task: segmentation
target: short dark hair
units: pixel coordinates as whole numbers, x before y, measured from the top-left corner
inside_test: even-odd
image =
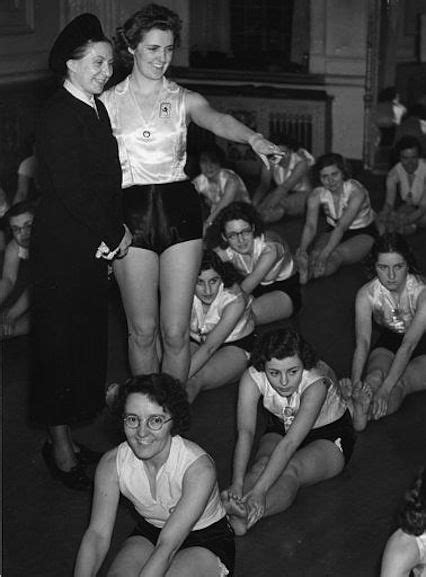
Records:
[[[305,369],[309,370],[316,366],[319,360],[318,356],[311,345],[305,341],[303,337],[292,328],[284,328],[269,331],[265,333],[256,340],[251,356],[250,364],[258,371],[264,371],[266,362],[270,361],[272,358],[281,359],[298,355]]]
[[[342,172],[344,180],[348,180],[351,177],[349,165],[342,155],[335,153],[329,153],[323,155],[318,158],[315,164],[312,169],[313,175],[316,182],[319,183],[321,182],[320,177],[320,171],[325,168],[332,165],[336,165],[338,169]]]
[[[226,288],[230,287],[236,283],[241,283],[244,278],[242,274],[234,267],[232,263],[222,261],[215,251],[206,248],[203,253],[200,268],[200,273],[206,270],[212,269],[221,277],[224,287]]]
[[[204,158],[208,158],[212,162],[221,166],[225,165],[226,159],[226,155],[224,151],[221,147],[214,143],[210,143],[202,146],[199,151],[198,156],[200,162]]]
[[[406,533],[417,536],[422,535],[426,530],[426,467],[422,467],[418,473],[413,484],[405,496],[405,502],[399,517],[399,523],[402,530]]]
[[[421,146],[419,140],[413,136],[408,135],[402,137],[396,142],[395,147],[395,153],[398,159],[399,159],[402,151],[408,149],[416,149],[419,156],[421,155]]]
[[[10,219],[19,215],[27,213],[34,215],[35,211],[35,207],[33,203],[29,201],[22,201],[13,205],[6,213],[4,217],[7,224],[10,224]]]
[[[389,253],[397,253],[402,256],[407,263],[409,273],[417,275],[421,274],[412,251],[405,238],[400,234],[393,232],[389,232],[377,237],[369,254],[366,259],[366,262],[369,274],[372,277],[376,275],[375,267],[380,254]]]
[[[145,34],[153,29],[158,29],[172,32],[174,40],[174,44],[177,48],[180,45],[182,22],[176,13],[165,6],[159,5],[155,3],[150,3],[129,17],[121,27],[117,28],[114,42],[117,54],[119,58],[126,67],[130,67],[134,60],[128,52],[128,48],[135,49],[142,40]]]
[[[151,373],[132,377],[119,387],[119,392],[116,400],[114,404],[113,411],[118,417],[122,416],[127,399],[132,394],[140,394],[145,395],[152,401],[158,404],[172,416],[173,420],[171,431],[172,436],[180,434],[190,428],[190,407],[185,390],[180,381],[165,373]]]
[[[233,220],[242,220],[248,223],[253,229],[253,233],[255,237],[260,236],[264,230],[264,225],[260,216],[256,209],[251,204],[244,202],[232,202],[221,210],[214,220],[210,228],[208,238],[209,248],[215,248],[217,247],[226,248],[228,244],[223,237],[225,233],[225,227],[227,223]]]

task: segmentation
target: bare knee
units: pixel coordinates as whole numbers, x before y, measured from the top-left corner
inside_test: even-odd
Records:
[[[369,372],[366,376],[365,380],[366,384],[370,386],[373,391],[375,391],[379,389],[382,384],[384,379],[384,375],[381,369],[374,369],[373,371]]]
[[[154,319],[144,319],[140,321],[136,320],[129,323],[128,330],[128,339],[139,348],[150,348],[155,346],[158,334],[158,326]]]
[[[188,346],[189,340],[189,329],[187,325],[183,325],[162,323],[161,330],[162,340],[164,349],[169,351],[178,352]]]

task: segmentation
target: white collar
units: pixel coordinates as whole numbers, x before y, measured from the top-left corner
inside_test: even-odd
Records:
[[[92,107],[97,113],[97,109],[94,96],[89,96],[74,85],[69,79],[65,79],[63,87],[76,98],[86,104]]]

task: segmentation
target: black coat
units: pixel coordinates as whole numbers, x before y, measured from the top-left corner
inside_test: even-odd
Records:
[[[123,236],[121,201],[121,174],[116,141],[112,134],[108,115],[102,103],[97,101],[99,120],[94,109],[77,99],[62,88],[50,100],[41,116],[37,134],[36,147],[41,195],[34,220],[30,250],[34,291],[33,322],[35,373],[32,401],[32,414],[35,419],[50,425],[67,424],[94,416],[102,406],[106,372],[108,284],[107,277],[107,261],[95,258],[96,249],[103,240],[111,250],[116,248]]]

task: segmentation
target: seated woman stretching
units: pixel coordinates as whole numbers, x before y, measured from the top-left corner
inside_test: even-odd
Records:
[[[225,161],[225,154],[222,148],[215,144],[211,144],[202,148],[199,154],[199,163],[201,172],[192,182],[198,192],[204,197],[209,209],[209,214],[205,223],[207,227],[211,225],[213,221],[222,208],[235,201],[241,201],[250,203],[250,197],[248,191],[244,182],[238,174],[232,170],[224,167]]]
[[[377,225],[380,232],[397,232],[401,234],[412,234],[419,228],[426,228],[426,160],[420,157],[420,143],[415,137],[405,136],[396,144],[396,151],[399,161],[389,172],[386,179],[386,197],[384,206],[377,219]]]
[[[238,404],[238,438],[234,456],[232,485],[221,494],[232,527],[237,535],[242,535],[260,519],[285,510],[292,504],[300,487],[333,477],[342,471],[352,452],[354,443],[354,434],[350,414],[339,394],[337,380],[332,370],[323,362],[319,360],[310,346],[293,329],[280,329],[263,335],[253,349],[250,368],[241,377]],[[256,428],[258,402],[261,397],[268,413],[266,430],[260,441],[259,447],[252,468],[246,472]]]
[[[255,298],[252,307],[255,318],[256,324],[263,324],[288,318],[299,310],[301,305],[301,298],[299,282],[292,256],[288,247],[278,235],[270,231],[263,233],[263,223],[254,207],[246,203],[236,202],[230,204],[221,211],[212,226],[209,241],[224,262],[231,262],[244,277],[240,286],[248,294],[252,294]]]
[[[203,254],[199,275],[196,284],[192,308],[190,329],[191,347],[191,360],[188,380],[186,386],[189,401],[192,402],[201,390],[213,389],[237,380],[247,367],[248,359],[254,340],[254,319],[251,308],[252,297],[247,296],[237,283],[242,277],[231,264],[223,262],[215,252],[206,249]]]
[[[91,520],[83,538],[76,562],[74,577],[86,577],[96,575],[109,549],[121,493],[132,502],[139,516],[139,520],[132,534],[127,539],[113,562],[108,575],[131,577],[165,576],[198,577],[220,577],[232,574],[235,554],[232,530],[227,522],[217,486],[214,462],[199,446],[181,437],[179,433],[189,427],[189,406],[181,383],[166,374],[151,374],[132,378],[120,389],[118,404],[124,423],[125,441],[104,455],[97,468]]]
[[[410,250],[404,238],[396,233],[387,233],[377,239],[372,250],[372,262],[375,268],[376,276],[358,291],[356,299],[356,345],[352,368],[352,399],[354,407],[354,425],[357,430],[363,430],[371,419],[376,420],[397,410],[407,394],[426,389],[425,375],[426,371],[426,285],[424,280],[419,274]],[[379,338],[370,351],[373,324],[380,330]]]
[[[301,283],[305,285],[310,279],[330,275],[337,271],[339,267],[360,261],[370,250],[377,232],[374,223],[375,215],[371,207],[368,192],[360,182],[350,178],[343,158],[340,154],[330,153],[320,157],[314,167],[314,171],[323,186],[314,188],[308,199],[307,206],[307,213],[300,246],[296,254]],[[315,238],[317,234],[319,215],[321,206],[324,211],[328,225],[327,231]],[[314,245],[308,256],[308,250],[314,240]]]
[[[391,536],[386,545],[382,562],[381,577],[407,577],[411,575],[417,577],[426,576],[426,468],[423,467],[405,498],[405,502],[399,518],[399,527]]]
[[[269,163],[269,167],[262,165],[259,185],[253,198],[253,202],[265,223],[278,222],[284,215],[295,216],[303,215],[305,211],[307,198],[312,189],[309,172],[315,161],[312,155],[292,139],[283,137],[276,143],[284,154],[278,162]]]

